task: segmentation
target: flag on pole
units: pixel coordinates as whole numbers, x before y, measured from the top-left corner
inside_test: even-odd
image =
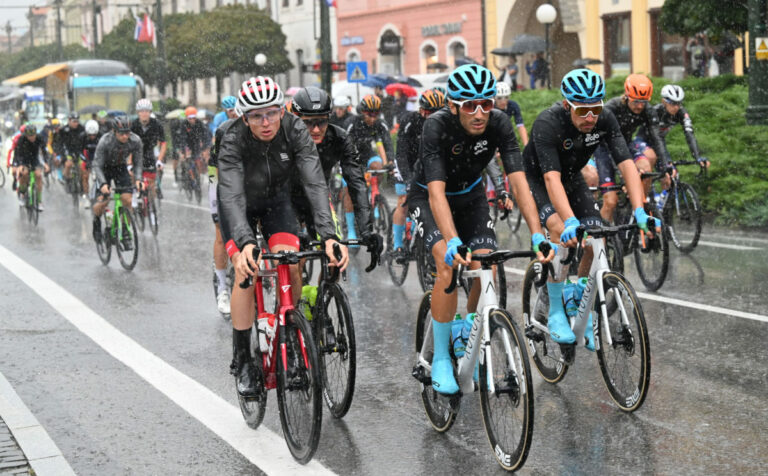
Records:
[[[134,17],[136,22],[136,24],[134,32],[134,40],[139,41],[140,41],[140,37],[142,28],[142,23],[140,18],[134,13]]]
[[[90,50],[91,50],[91,43],[86,35],[83,33],[81,36],[82,46],[87,49]]]
[[[327,5],[330,7],[337,7],[336,0],[326,0]]]
[[[139,35],[137,40],[138,42],[155,43],[155,31],[153,23],[149,15],[145,13],[143,20],[139,29]]]

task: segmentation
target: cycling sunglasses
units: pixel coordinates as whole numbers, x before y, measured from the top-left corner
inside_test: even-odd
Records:
[[[590,113],[595,117],[599,116],[603,109],[604,105],[602,99],[599,104],[583,105],[575,105],[570,101],[566,99],[566,101],[571,107],[575,113],[579,117],[587,117]]]
[[[272,123],[276,122],[279,118],[281,109],[273,109],[263,113],[253,112],[244,114],[250,120],[254,120],[257,125],[261,125],[266,118],[268,123]]]
[[[302,120],[310,131],[316,127],[322,129],[327,126],[329,122],[329,118],[317,118],[315,119],[302,119]]]
[[[478,100],[471,100],[459,101],[451,100],[451,102],[457,105],[461,111],[467,114],[476,114],[480,109],[485,113],[489,113],[493,108],[495,103],[494,99],[480,99]]]
[[[641,104],[646,105],[650,102],[649,101],[644,99],[640,99],[628,98],[629,102]]]
[[[669,100],[670,99],[664,99],[665,102],[671,106],[680,106],[681,104],[681,102]]]
[[[379,112],[365,111],[363,113],[364,115],[372,118],[376,118],[378,117],[380,113]]]

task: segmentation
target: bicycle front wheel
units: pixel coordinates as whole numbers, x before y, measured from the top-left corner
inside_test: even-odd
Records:
[[[100,235],[101,239],[96,242],[97,251],[101,261],[105,266],[109,263],[111,256],[111,237],[110,235],[111,231],[108,227],[109,223],[107,222],[104,213],[99,218]]]
[[[268,392],[264,385],[264,381],[263,360],[262,355],[258,350],[258,338],[252,339],[250,356],[253,360],[254,369],[257,386],[260,390],[259,395],[254,397],[244,397],[238,393],[239,406],[244,419],[247,425],[253,429],[257,429],[262,422],[265,414],[268,396]],[[255,325],[252,331],[252,336],[257,335],[257,330]]]
[[[385,199],[382,195],[378,195],[374,202],[374,207],[371,211],[373,218],[372,222],[373,222],[374,231],[378,233],[381,236],[388,236],[391,226],[390,218],[391,214],[389,207]]]
[[[143,197],[139,197],[138,202],[138,206],[134,209],[136,220],[137,227],[140,232],[144,231],[146,227],[146,203]]]
[[[598,362],[604,381],[613,400],[623,411],[630,412],[637,410],[643,403],[648,391],[651,365],[649,340],[642,307],[633,289],[627,280],[620,273],[608,272],[603,278],[606,303],[614,303],[610,306],[606,305],[607,312],[605,316],[597,305],[593,315],[601,315],[595,335]]]
[[[702,213],[701,204],[695,190],[690,185],[680,182],[676,186],[672,196],[668,198],[663,211],[664,223],[670,239],[676,248],[683,253],[689,253],[697,246],[702,230]]]
[[[132,215],[122,206],[118,218],[118,224],[117,235],[115,244],[119,260],[123,268],[130,271],[135,267],[138,259],[139,249],[138,236]]]
[[[29,202],[27,206],[28,214],[28,219],[34,226],[38,226],[39,214],[39,207],[38,209],[39,202],[39,198],[38,193],[36,187],[31,187]]]
[[[341,287],[336,282],[321,286],[321,295],[316,298],[323,308],[318,316],[316,335],[317,346],[320,359],[323,384],[323,394],[326,404],[335,418],[341,418],[348,412],[353,398],[356,374],[356,342],[351,308],[346,295]]]
[[[278,357],[278,380],[277,389],[280,418],[286,442],[293,457],[301,464],[305,464],[310,460],[316,451],[320,435],[322,416],[321,378],[317,352],[309,326],[304,317],[295,310],[290,310],[285,317],[285,327],[281,330],[280,341],[284,342],[283,355]]]
[[[662,223],[661,232],[655,233],[652,238],[645,234],[645,247],[643,247],[641,240],[641,236],[639,232],[635,234],[634,254],[636,267],[642,282],[649,291],[656,291],[662,286],[668,273],[669,261],[669,243],[666,230],[666,225]]]
[[[394,246],[394,232],[390,229],[386,236],[387,236],[386,258],[387,268],[393,283],[397,286],[402,286],[407,276],[409,265],[409,259],[406,252],[407,246],[404,242],[400,253],[396,253]]]
[[[490,445],[500,465],[507,471],[514,471],[522,467],[526,461],[531,444],[534,418],[534,404],[531,371],[522,337],[510,315],[504,309],[496,309],[490,312],[488,323],[491,337],[489,345],[483,349],[485,358],[479,369],[481,406],[484,424]]]
[[[158,220],[156,203],[154,198],[150,197],[147,202],[147,216],[151,232],[155,237],[158,233]]]

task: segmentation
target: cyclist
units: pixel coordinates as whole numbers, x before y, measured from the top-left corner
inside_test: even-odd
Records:
[[[178,118],[172,119],[169,122],[169,126],[171,141],[171,157],[174,173],[175,183],[178,183],[178,174],[177,172],[179,161],[183,159],[183,155],[182,130],[185,118],[183,111]]]
[[[143,144],[143,162],[142,166],[143,178],[146,182],[150,196],[154,198],[156,195],[156,182],[157,172],[163,169],[167,147],[165,133],[162,126],[156,118],[151,117],[153,105],[149,99],[144,98],[137,101],[136,106],[138,117],[138,121],[132,122],[131,131],[141,139]],[[155,149],[159,144],[159,154],[155,157]]]
[[[659,120],[659,133],[662,140],[665,140],[668,133],[671,128],[678,124],[682,124],[684,134],[690,151],[695,160],[704,168],[709,168],[710,164],[708,159],[700,155],[698,144],[693,131],[692,121],[687,111],[682,104],[685,95],[683,90],[679,85],[669,84],[663,87],[661,93],[662,103],[652,107],[653,108]],[[637,138],[645,141],[649,134],[644,126],[637,132]],[[671,157],[667,156],[667,162],[671,163]]]
[[[637,223],[645,230],[652,228],[653,218],[647,216],[643,208],[644,195],[638,171],[634,164],[615,115],[603,104],[605,85],[601,76],[588,69],[576,69],[566,74],[561,83],[562,103],[557,103],[539,114],[532,127],[532,140],[523,152],[526,174],[539,214],[540,221],[548,230],[553,241],[570,248],[577,244],[576,229],[582,224],[589,226],[601,226],[602,222],[598,207],[580,172],[596,149],[601,146],[608,150],[609,158],[621,172],[625,180]],[[574,344],[575,340],[563,307],[563,282],[551,282],[547,283],[549,299],[548,328],[555,343]],[[578,272],[579,277],[587,276],[592,260],[592,248],[585,248]],[[587,349],[594,350],[591,316],[586,329]]]
[[[440,393],[455,394],[458,390],[448,350],[451,337],[451,322],[456,311],[457,297],[455,293],[448,295],[443,291],[449,285],[453,265],[460,264],[475,268],[480,263],[471,263],[471,256],[461,257],[456,250],[464,243],[475,253],[489,252],[496,249],[496,238],[482,181],[482,173],[498,150],[521,210],[533,234],[532,240],[536,250],[544,240],[536,214],[535,206],[523,172],[522,160],[516,138],[508,117],[493,107],[496,94],[496,80],[489,70],[479,65],[462,65],[448,75],[448,106],[430,115],[423,127],[420,159],[416,165],[410,192],[407,199],[411,216],[418,221],[417,229],[423,230],[424,243],[435,259],[437,275],[432,294],[431,306],[433,321],[434,352],[431,375],[433,388]],[[479,297],[479,285],[474,285],[468,299],[467,312],[475,311]]]
[[[36,182],[37,194],[39,198],[38,205],[38,211],[43,211],[42,196],[42,187],[43,183],[40,169],[44,168],[47,173],[50,167],[43,161],[44,153],[44,140],[38,132],[35,126],[30,123],[26,123],[24,127],[24,133],[19,139],[14,150],[14,161],[17,165],[16,170],[18,184],[19,200],[21,205],[25,205],[30,170],[35,174]]]
[[[186,120],[182,123],[180,138],[183,149],[182,161],[189,160],[193,161],[190,167],[197,166],[197,173],[201,174],[205,171],[202,169],[203,165],[202,158],[207,155],[206,144],[210,142],[207,138],[208,134],[205,125],[197,119],[197,110],[194,106],[190,106],[185,109],[185,116]]]
[[[72,167],[78,163],[83,150],[82,136],[84,132],[84,127],[80,124],[78,112],[71,112],[69,116],[68,125],[61,130],[61,137],[65,160],[63,175],[67,184],[68,191],[71,187],[70,183],[72,175]]]
[[[666,147],[659,134],[659,122],[654,110],[648,106],[653,90],[653,85],[649,78],[641,74],[630,74],[626,79],[624,85],[624,95],[609,100],[604,107],[614,115],[619,124],[622,135],[631,153],[638,171],[642,173],[650,173],[656,165],[657,159],[661,161],[659,169],[668,173],[662,182],[665,188],[669,187],[669,168],[667,162],[668,153]],[[601,145],[594,152],[601,187],[610,186],[614,184],[616,170],[607,145]],[[617,191],[603,192],[603,204],[600,215],[607,222],[611,222],[618,200]],[[647,142],[638,138],[632,139],[633,134],[642,125],[648,132],[646,136]],[[651,180],[647,179],[643,181],[646,195],[650,190]]]
[[[350,111],[351,102],[348,96],[338,96],[333,99],[333,113],[330,118],[330,123],[340,127],[346,131],[354,118]]]
[[[497,95],[495,101],[495,107],[500,110],[506,113],[508,117],[514,119],[523,147],[527,145],[529,140],[528,133],[524,123],[520,107],[518,103],[510,98],[511,92],[510,86],[505,82],[497,82]]]
[[[26,126],[22,125],[17,133],[13,135],[10,146],[7,153],[7,167],[10,171],[11,175],[13,178],[12,190],[15,191],[17,190],[17,173],[18,163],[15,156],[14,152],[19,140],[23,136]],[[41,133],[41,138],[45,135]]]
[[[244,81],[238,95],[238,110],[243,117],[226,124],[218,149],[217,161],[219,169],[219,211],[223,235],[235,269],[236,282],[240,283],[248,276],[253,276],[259,265],[251,256],[257,242],[253,228],[258,222],[272,252],[299,250],[298,222],[291,204],[291,180],[293,175],[299,174],[306,194],[312,206],[315,227],[323,241],[331,264],[345,269],[348,261],[347,250],[342,246],[342,259],[338,262],[333,254],[333,245],[337,243],[328,200],[329,194],[315,145],[304,123],[296,116],[285,113],[283,106],[284,96],[279,86],[271,78],[260,76]],[[236,378],[237,391],[242,395],[254,395],[257,390],[252,360],[249,356],[252,324],[254,320],[254,300],[253,287],[243,289],[234,285],[231,303],[231,314],[233,326],[233,362],[231,369]],[[301,274],[297,265],[292,265],[290,270],[293,299],[296,303],[301,294],[302,284]]]
[[[83,148],[82,173],[81,175],[82,181],[83,198],[84,208],[89,208],[89,201],[87,195],[89,188],[89,176],[93,160],[95,156],[95,151],[101,136],[99,133],[99,126],[96,120],[91,119],[86,122],[84,129],[82,138]]]
[[[100,110],[97,114],[97,120],[99,124],[99,134],[102,136],[106,134],[111,131],[110,120],[108,114],[106,110]]]
[[[219,112],[214,116],[213,120],[209,126],[211,134],[214,135],[219,126],[227,120],[238,117],[235,109],[237,99],[233,96],[225,96],[221,102],[221,106],[224,110]]]
[[[132,199],[132,191],[134,187],[138,190],[142,190],[142,142],[138,135],[131,132],[131,120],[125,115],[118,115],[112,119],[113,131],[102,136],[97,146],[92,164],[97,188],[101,192],[92,207],[93,215],[93,236],[98,243],[101,239],[101,231],[99,223],[99,218],[104,212],[108,204],[110,181],[115,180],[115,192],[120,194],[120,198],[123,206],[130,210]],[[123,244],[126,249],[131,249],[130,234],[126,234]]]
[[[361,115],[355,117],[351,122],[347,130],[357,149],[361,160],[365,165],[367,169],[379,170],[385,166],[390,158],[394,158],[391,139],[388,127],[380,118],[382,105],[381,99],[375,95],[366,95],[361,99],[360,106]],[[348,233],[347,239],[357,239],[354,223],[354,214],[351,200],[345,183],[343,194],[343,200]]]
[[[51,121],[51,126],[47,131],[44,129],[45,146],[44,151],[47,155],[47,162],[51,164],[56,170],[58,179],[63,182],[62,167],[61,159],[65,155],[61,132],[61,121],[57,118],[53,118]]]

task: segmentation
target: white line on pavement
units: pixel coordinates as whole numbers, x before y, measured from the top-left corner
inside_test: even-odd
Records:
[[[726,315],[726,316],[737,317],[764,322],[768,322],[768,316],[724,308],[716,306],[707,305],[659,295],[655,295],[636,291],[638,297],[667,304],[671,304],[698,310]],[[505,268],[506,273],[525,276],[525,270],[514,268]]]
[[[259,468],[268,474],[335,474],[315,460],[303,466],[297,463],[290,454],[282,437],[262,426],[255,431],[247,427],[238,408],[230,404],[210,390],[173,367],[121,332],[75,297],[46,276],[4,247],[0,245],[0,263],[36,293],[79,330],[107,352],[124,364],[217,435]]]
[[[201,210],[208,212],[210,212],[210,209],[202,206],[184,203],[166,199],[162,199],[162,203],[166,203],[183,207]]]
[[[764,248],[762,248],[749,246],[739,245],[720,243],[709,241],[700,240],[698,243],[700,245],[712,247],[739,250],[760,250]]]

